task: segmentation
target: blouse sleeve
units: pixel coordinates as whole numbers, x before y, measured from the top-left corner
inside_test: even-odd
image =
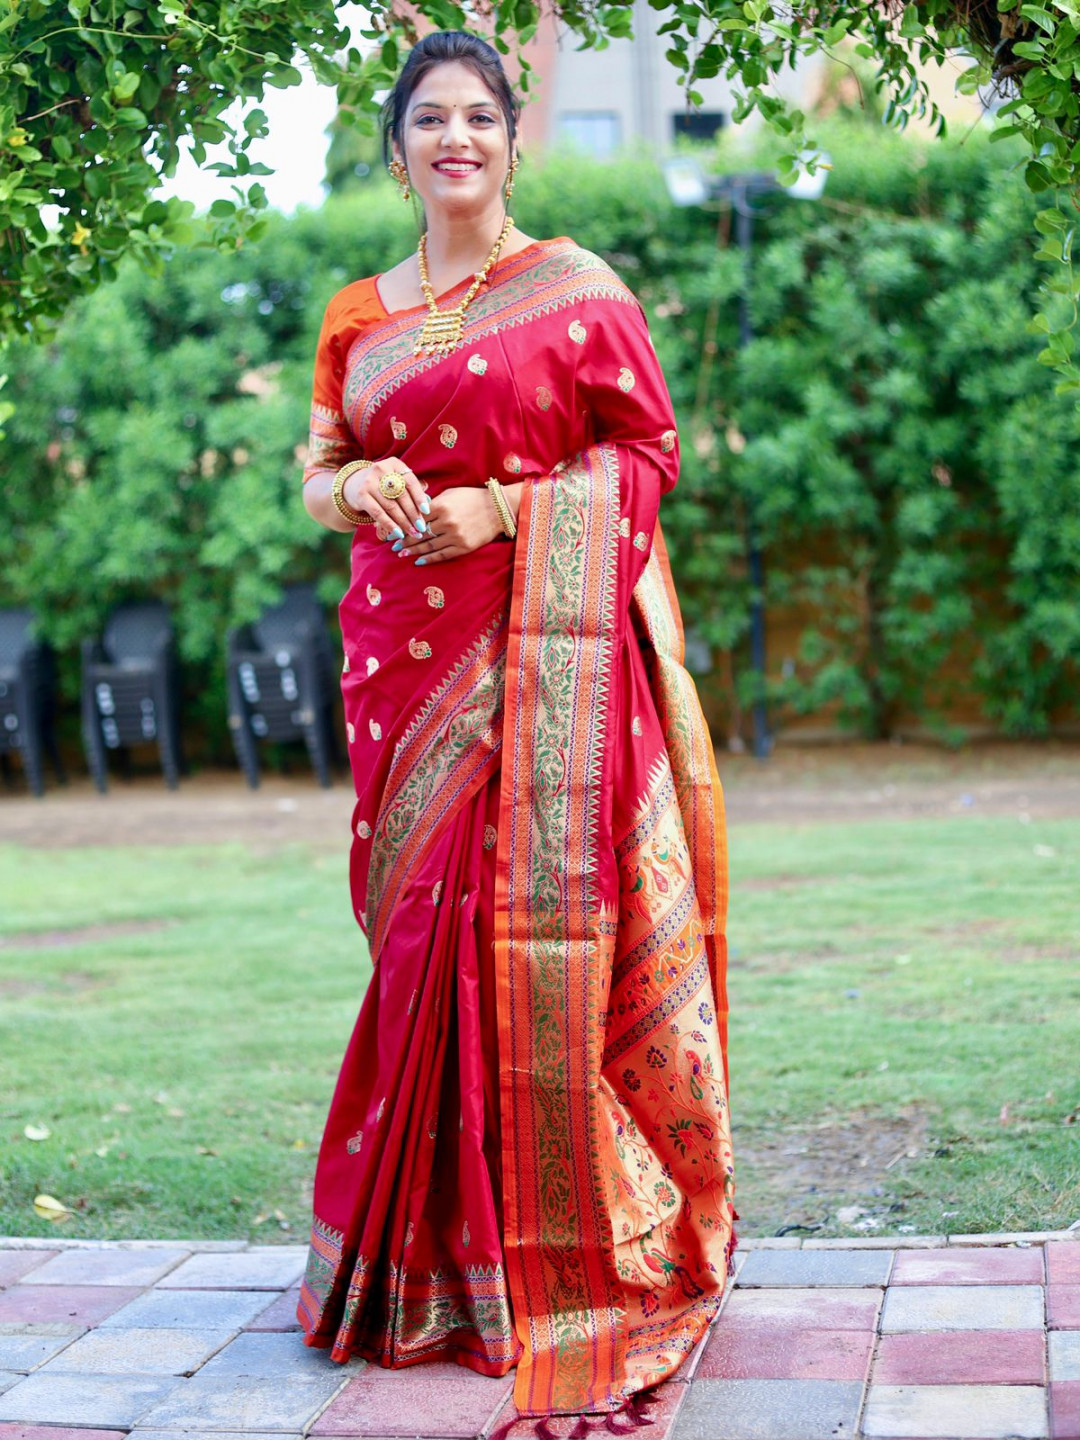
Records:
[[[335,471],[348,461],[362,457],[361,448],[344,414],[343,393],[347,354],[341,309],[335,296],[325,311],[316,352],[308,452],[303,474],[305,484],[316,472]]]

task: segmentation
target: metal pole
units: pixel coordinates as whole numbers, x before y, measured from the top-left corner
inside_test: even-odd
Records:
[[[753,593],[750,636],[752,666],[758,678],[760,690],[752,708],[753,751],[756,758],[767,759],[773,746],[764,694],[766,674],[766,638],[764,596],[764,559],[758,539],[754,501],[752,497],[747,501],[748,555],[749,571]],[[754,211],[749,203],[747,183],[736,180],[732,195],[737,243],[741,252],[743,273],[739,299],[739,349],[746,347],[753,337],[750,314],[750,285]]]

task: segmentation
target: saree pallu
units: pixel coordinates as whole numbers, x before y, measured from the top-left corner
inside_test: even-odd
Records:
[[[402,561],[365,526],[353,538],[351,585],[341,605],[347,731],[356,791],[350,876],[354,910],[368,937],[374,972],[335,1090],[317,1165],[310,1255],[298,1311],[307,1343],[395,1367],[441,1356],[495,1376],[516,1365],[515,1400],[521,1416],[608,1413],[676,1371],[717,1309],[729,1271],[736,1215],[727,1093],[725,955],[726,860],[722,800],[709,737],[684,660],[680,616],[657,518],[660,498],[677,477],[678,443],[668,396],[637,301],[603,261],[563,239],[536,243],[503,262],[467,312],[464,346],[445,358],[412,354],[424,311],[384,312],[372,280],[348,287],[328,307],[317,358],[309,474],[360,457],[400,456],[433,495],[450,486],[525,480],[516,543],[493,542],[461,560],[425,569]]]

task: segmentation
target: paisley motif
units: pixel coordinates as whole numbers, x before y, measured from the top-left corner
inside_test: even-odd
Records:
[[[369,729],[372,739],[376,741],[381,741],[382,737],[382,731],[381,726],[376,720],[369,720]]]
[[[489,823],[485,827],[483,837],[483,848],[488,851],[496,844],[497,838],[497,832],[495,826]]]
[[[430,607],[436,609],[442,609],[445,604],[445,596],[443,590],[437,586],[431,585],[424,588],[424,594]]]
[[[404,422],[398,420],[391,416],[390,425],[392,433],[395,439],[400,441],[407,439],[407,428]]]
[[[536,402],[539,408],[543,411],[549,410],[553,402],[553,398],[552,393],[549,388],[543,385],[536,386]]]
[[[364,1136],[364,1132],[360,1130],[347,1141],[346,1147],[348,1155],[353,1155],[358,1154],[362,1146]]]
[[[378,659],[372,656],[369,656],[366,662],[367,673],[369,676],[375,672],[379,667],[379,663]]]
[[[670,453],[674,450],[677,438],[677,432],[674,430],[667,430],[662,435],[660,439],[660,446],[662,453]]]
[[[347,652],[344,657],[343,666],[343,673],[350,673],[350,661]]]
[[[453,425],[446,423],[438,425],[440,440],[444,447],[452,449],[456,443],[458,438],[458,432]]]
[[[443,883],[441,880],[436,882],[432,889],[432,899],[435,906],[440,905],[443,887]]]
[[[369,584],[366,590],[367,599],[371,605],[378,606],[381,602],[382,597],[380,591],[375,587]]]
[[[634,537],[633,544],[638,550],[644,552],[648,547],[648,538],[644,532],[638,532]]]
[[[617,385],[624,393],[628,393],[633,389],[636,382],[633,372],[627,367],[621,367],[617,381]]]
[[[480,354],[474,353],[469,358],[467,365],[467,369],[475,375],[482,376],[486,371],[488,363]]]
[[[522,467],[522,462],[519,456],[512,452],[508,452],[503,459],[503,467],[508,473],[515,474],[521,473]]]
[[[404,1242],[406,1246],[410,1245],[413,1241],[414,1237],[414,1225],[412,1220],[410,1219],[407,1224]]]
[[[432,650],[430,645],[427,641],[411,638],[408,643],[409,654],[415,659],[425,659],[430,658],[432,654]]]
[[[642,729],[642,725],[640,717],[635,715],[632,721],[632,733],[636,736],[641,736],[643,732]]]
[[[357,823],[356,832],[361,839],[366,839],[370,838],[372,831],[370,824],[366,820],[362,820]]]
[[[471,1237],[467,1219],[463,1225],[462,1240],[463,1246],[467,1248],[471,1241]]]
[[[587,329],[576,319],[568,326],[568,334],[572,341],[580,345],[583,344],[587,336]]]
[[[346,725],[346,729],[348,741],[351,744],[355,742],[355,727],[350,721]]]
[[[630,517],[626,516],[620,519],[618,527],[618,532],[621,538],[629,538],[631,531],[631,524]]]
[[[386,1103],[386,1098],[385,1096],[381,1099],[376,1116],[376,1123],[380,1122],[385,1111]]]

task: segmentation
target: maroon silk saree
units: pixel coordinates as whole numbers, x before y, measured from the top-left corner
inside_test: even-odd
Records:
[[[336,1086],[317,1165],[310,1256],[298,1311],[307,1343],[395,1367],[441,1356],[494,1376],[516,1365],[515,1401],[522,1415],[609,1413],[677,1369],[720,1304],[734,1244],[733,1167],[727,1100],[725,954],[726,859],[721,794],[708,733],[684,661],[680,618],[657,518],[661,494],[675,484],[679,451],[670,402],[637,300],[603,261],[563,239],[536,243],[502,263],[466,313],[465,345],[446,358],[412,354],[424,311],[384,312],[372,280],[348,287],[329,305],[318,352],[309,474],[357,457],[400,456],[429,488],[526,480],[516,543],[495,541],[461,560],[426,568],[400,559],[365,526],[353,538],[351,583],[340,610],[345,649],[344,700],[355,789],[350,888],[375,968]]]

